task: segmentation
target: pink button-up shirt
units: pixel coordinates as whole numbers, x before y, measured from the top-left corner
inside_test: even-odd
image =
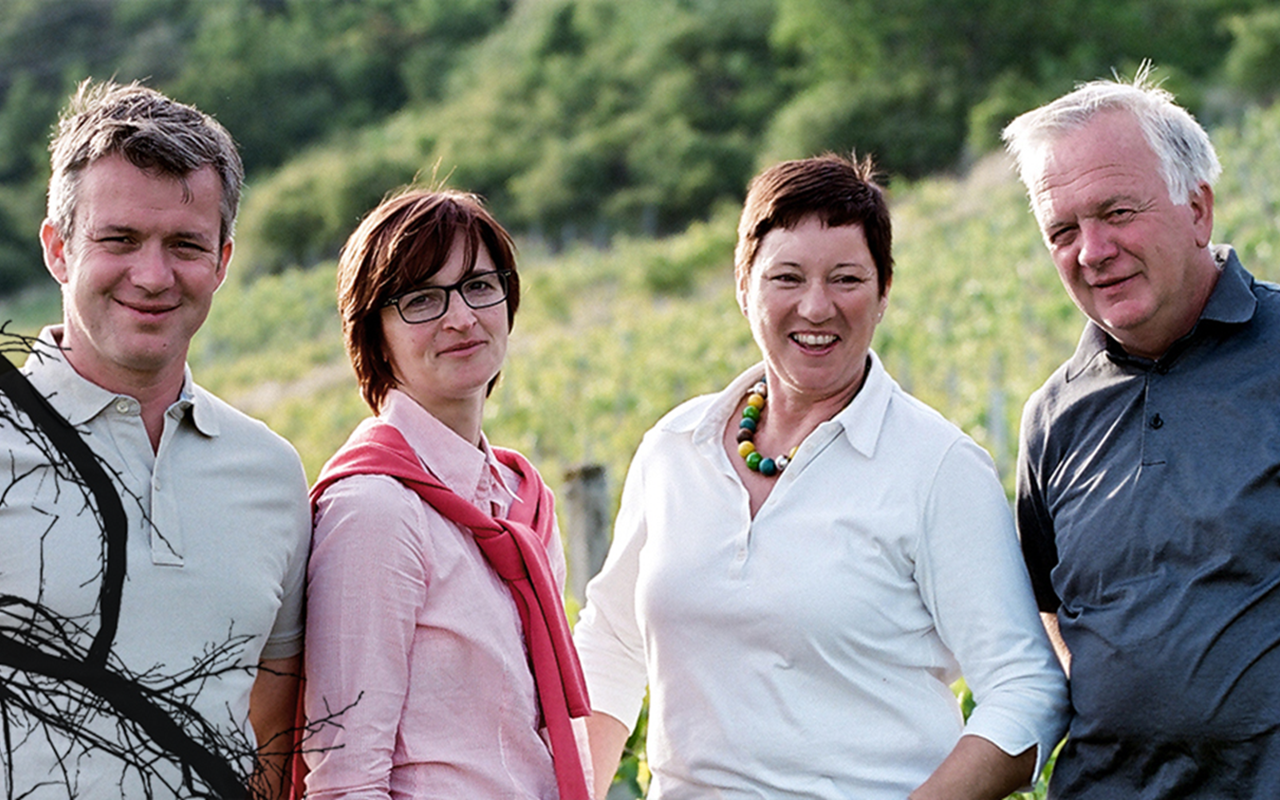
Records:
[[[539,706],[525,651],[520,619],[509,589],[486,562],[470,532],[448,521],[392,477],[360,474],[336,482],[319,499],[309,571],[306,640],[306,713],[312,724],[330,717],[304,745],[308,766],[307,797],[382,798],[556,798],[558,794],[551,756],[539,726]],[[476,449],[401,392],[391,391],[380,417],[400,430],[428,470],[461,497],[497,517],[506,517],[519,489],[519,475],[497,462],[485,441]],[[548,558],[561,587],[566,569],[558,535],[548,545]]]

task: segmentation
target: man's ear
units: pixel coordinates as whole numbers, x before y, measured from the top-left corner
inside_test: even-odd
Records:
[[[219,288],[227,275],[228,266],[232,256],[233,250],[233,241],[229,239],[220,247],[218,273],[218,282]]]
[[[68,280],[66,261],[66,242],[50,219],[45,219],[41,226],[40,235],[45,266],[52,276],[61,284],[66,284]]]
[[[1207,247],[1210,242],[1212,231],[1214,194],[1211,186],[1206,183],[1202,183],[1189,195],[1188,202],[1193,214],[1193,225],[1195,232],[1195,240],[1198,247]]]

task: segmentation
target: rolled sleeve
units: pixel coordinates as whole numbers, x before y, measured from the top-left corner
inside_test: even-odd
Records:
[[[966,439],[956,441],[941,461],[924,510],[923,534],[917,567],[922,596],[935,620],[941,640],[955,656],[977,703],[964,732],[987,739],[1011,756],[1037,746],[1036,777],[1065,731],[1067,716],[1067,682],[1037,614],[1030,583],[1021,558],[1009,508],[990,459],[978,446]]]
[[[614,539],[602,570],[588,585],[586,591],[587,602],[575,628],[574,639],[587,682],[593,710],[609,714],[631,727],[637,719],[643,702],[647,681],[643,639],[636,615],[636,593],[640,554],[645,538],[643,460],[643,447],[636,457],[625,481],[620,509],[615,522]]]

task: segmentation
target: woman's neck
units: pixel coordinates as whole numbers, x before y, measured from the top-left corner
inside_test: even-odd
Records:
[[[399,387],[430,414],[476,448],[480,446],[485,397],[453,399],[434,398],[428,403],[406,391],[404,386]]]
[[[776,433],[788,432],[786,438],[801,441],[821,424],[831,419],[848,405],[861,390],[870,370],[869,360],[860,377],[852,386],[832,395],[816,397],[793,391],[781,381],[773,378],[768,378],[767,422],[765,427],[772,426]]]

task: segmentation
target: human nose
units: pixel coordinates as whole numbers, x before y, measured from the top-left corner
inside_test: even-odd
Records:
[[[1082,267],[1095,268],[1103,266],[1117,254],[1118,248],[1111,234],[1110,228],[1100,221],[1088,220],[1081,224],[1079,238],[1079,252],[1076,258]]]
[[[163,247],[153,243],[138,249],[130,274],[130,280],[137,286],[150,294],[160,294],[175,284],[175,271],[167,256]]]
[[[834,303],[827,285],[824,281],[812,281],[805,286],[802,292],[797,310],[803,318],[815,322],[823,322],[831,316]]]
[[[450,287],[445,290],[445,310],[441,317],[441,323],[446,327],[461,329],[467,328],[474,324],[476,317],[475,312],[463,298],[460,287]],[[456,298],[452,296],[456,294]]]

